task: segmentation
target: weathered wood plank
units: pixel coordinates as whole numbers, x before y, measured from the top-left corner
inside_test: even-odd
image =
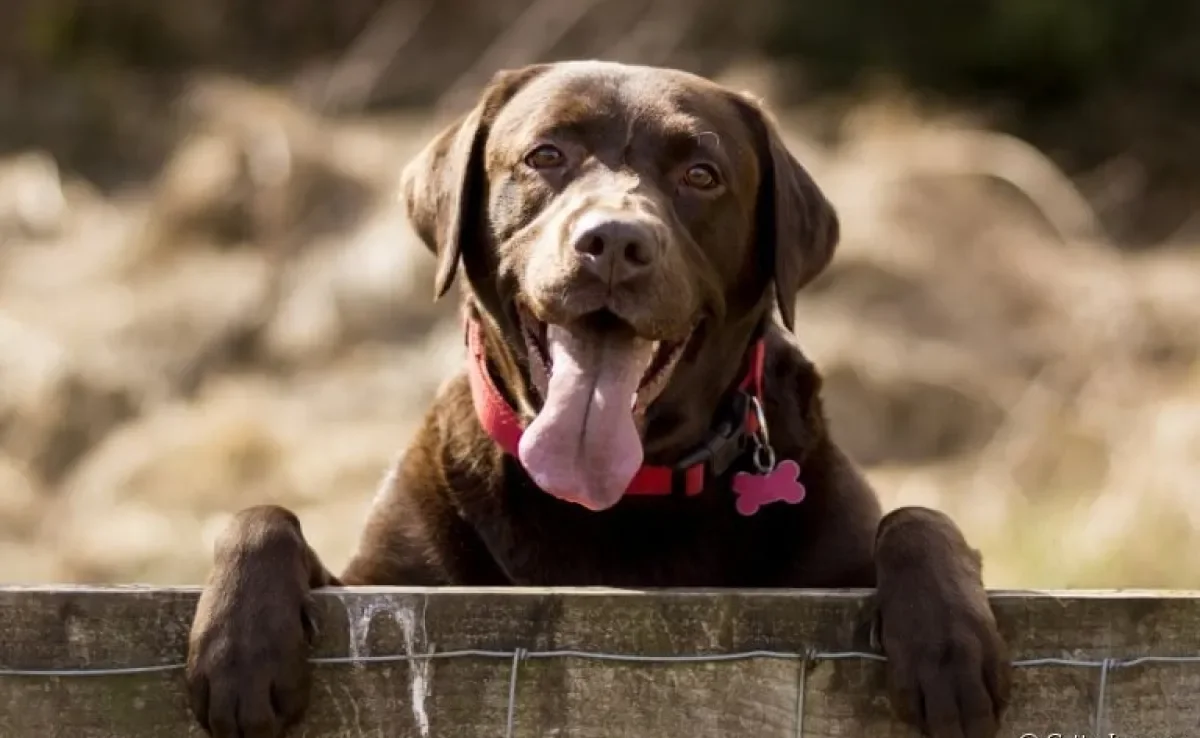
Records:
[[[318,597],[321,636],[314,657],[321,659],[486,650],[493,653],[414,661],[318,664],[313,707],[296,738],[371,737],[495,738],[506,734],[514,650],[530,652],[517,666],[513,736],[701,738],[721,736],[795,737],[799,707],[803,710],[803,736],[909,738],[914,735],[891,721],[882,690],[882,664],[859,656],[808,662],[783,658],[654,662],[599,659],[561,651],[663,657],[737,653],[749,651],[842,653],[864,650],[859,624],[867,601],[864,592],[636,592],[601,590],[474,590],[354,589],[323,592]],[[7,738],[178,738],[201,735],[188,715],[180,669],[197,592],[191,589],[89,588],[0,588],[0,736]],[[1200,734],[1200,593],[996,592],[991,600],[1016,658],[1082,660],[1092,665],[1049,663],[1020,666],[1005,736],[1023,738],[1063,735],[1180,736]],[[2,675],[3,670],[119,669],[163,666],[162,672],[84,676]],[[1193,657],[1197,661],[1113,663],[1104,677],[1106,724],[1094,726],[1102,671],[1097,662],[1145,657]]]

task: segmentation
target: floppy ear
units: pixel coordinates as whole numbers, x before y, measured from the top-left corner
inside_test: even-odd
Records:
[[[500,109],[527,83],[546,70],[549,65],[532,65],[521,69],[501,71],[494,75],[472,110],[444,129],[403,169],[400,181],[400,194],[414,229],[428,249],[436,255],[435,295],[439,298],[445,295],[454,280],[464,247],[475,237],[484,206],[486,189],[483,154],[490,126]]]
[[[840,228],[836,211],[809,174],[787,149],[774,122],[758,103],[742,95],[734,95],[755,135],[760,168],[760,179],[756,207],[756,237],[768,273],[772,274],[777,303],[783,321],[789,332],[794,329],[795,298],[799,290],[824,270],[831,260],[839,240]]]

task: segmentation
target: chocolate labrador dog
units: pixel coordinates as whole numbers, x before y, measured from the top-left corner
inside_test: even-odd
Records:
[[[821,406],[819,375],[792,339],[795,294],[830,262],[840,230],[834,210],[756,101],[686,72],[604,62],[568,62],[497,73],[472,111],[436,137],[403,172],[402,191],[415,230],[437,257],[435,293],[441,297],[462,271],[468,362],[436,397],[413,441],[376,498],[355,556],[340,577],[329,573],[306,542],[296,516],[278,507],[256,507],[240,513],[217,545],[215,568],[200,600],[190,642],[187,675],[195,716],[217,738],[277,736],[301,717],[308,701],[309,595],[314,588],[335,585],[383,585],[876,588],[878,642],[887,657],[891,701],[900,718],[936,738],[993,738],[1008,700],[1010,665],[982,585],[979,556],[945,515],[914,507],[883,514],[878,499],[828,433]]]

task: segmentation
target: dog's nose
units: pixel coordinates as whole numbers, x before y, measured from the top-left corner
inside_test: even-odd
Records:
[[[585,217],[576,225],[573,245],[586,267],[596,275],[612,285],[630,280],[647,271],[659,256],[660,246],[653,229],[647,224],[629,218]]]

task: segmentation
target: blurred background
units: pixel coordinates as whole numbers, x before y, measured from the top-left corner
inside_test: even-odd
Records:
[[[237,508],[269,501],[296,509],[311,540],[335,570],[347,559],[376,484],[463,353],[453,300],[432,302],[432,259],[416,240],[394,198],[399,168],[450,116],[466,109],[494,70],[544,60],[597,57],[683,67],[766,97],[797,152],[840,210],[844,237],[834,264],[800,299],[799,339],[827,376],[827,405],[836,436],[870,474],[887,506],[925,503],[953,513],[986,556],[985,577],[993,587],[1200,587],[1200,41],[1200,6],[1190,0],[848,0],[832,4],[780,0],[150,0],[5,0],[0,7],[0,581],[198,583],[209,568],[213,538]]]

